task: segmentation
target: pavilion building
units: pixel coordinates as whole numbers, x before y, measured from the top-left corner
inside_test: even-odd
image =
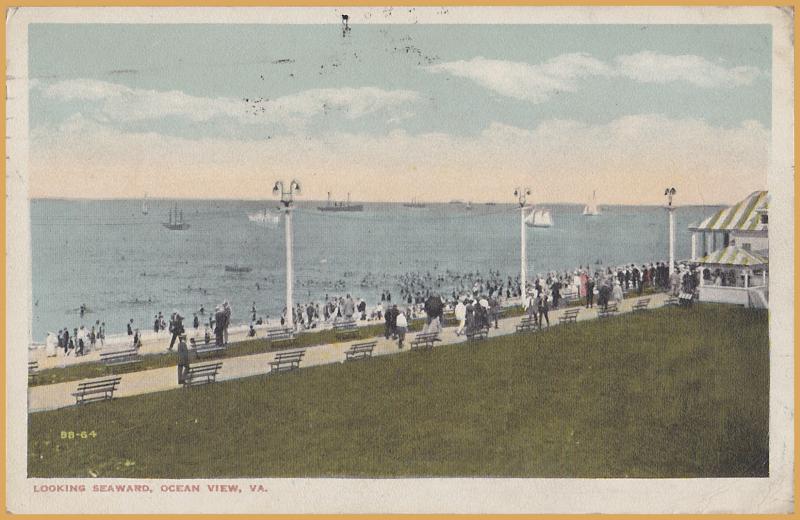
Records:
[[[767,191],[756,191],[735,205],[722,209],[700,222],[689,226],[692,233],[691,250],[691,262],[702,269],[699,293],[699,301],[738,304],[750,307],[768,308],[768,274],[769,268],[768,214],[769,196]]]

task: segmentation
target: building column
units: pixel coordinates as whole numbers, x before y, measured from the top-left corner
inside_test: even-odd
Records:
[[[691,260],[696,262],[697,258],[697,232],[692,232],[691,239]]]

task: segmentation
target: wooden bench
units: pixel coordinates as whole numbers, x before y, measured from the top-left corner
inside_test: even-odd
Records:
[[[566,303],[572,303],[580,300],[579,291],[573,290],[571,291],[563,291],[560,293],[562,302],[563,301]]]
[[[106,352],[102,352],[100,355],[100,359],[103,364],[108,367],[121,366],[140,363],[142,360],[137,348],[129,348],[129,349]]]
[[[605,309],[601,308],[598,312],[598,318],[606,318],[618,314],[618,305],[615,301],[615,303],[608,304]]]
[[[526,332],[535,331],[539,328],[535,317],[531,315],[523,317],[519,324],[516,327],[516,332]]]
[[[559,318],[559,324],[570,323],[575,323],[577,320],[577,316],[580,312],[580,308],[570,308],[565,311]]]
[[[191,352],[194,352],[197,357],[200,358],[207,356],[212,356],[218,353],[222,353],[226,351],[227,347],[226,345],[217,345],[215,342],[206,344],[204,343],[198,343],[195,338],[191,338],[190,341]]]
[[[619,304],[616,302],[607,304],[605,309],[601,308],[597,312],[597,318],[608,318],[617,314],[619,314]]]
[[[38,376],[38,362],[36,361],[30,361],[28,364],[28,372],[29,382],[31,382],[35,380]]]
[[[216,377],[220,370],[223,364],[222,362],[215,362],[190,366],[187,370],[183,385],[185,387],[202,384],[213,383],[216,381]]]
[[[121,380],[121,376],[118,376],[110,378],[102,379],[85,382],[78,385],[77,391],[71,394],[76,398],[76,404],[84,404],[88,402],[113,399],[113,394]]]
[[[295,339],[293,330],[288,328],[273,328],[267,330],[267,335],[266,337],[272,347],[272,345],[286,344],[290,344],[294,343]]]
[[[454,310],[444,310],[442,316],[442,326],[455,325],[458,323],[456,319]]]
[[[345,321],[339,321],[334,323],[333,327],[335,335],[338,339],[341,339],[351,337],[358,335],[358,328],[355,320],[347,320]]]
[[[418,333],[410,343],[411,350],[431,350],[435,342],[438,342],[442,340],[438,337],[438,333]]]
[[[664,306],[679,306],[680,304],[680,299],[674,295],[670,295],[664,303]]]
[[[372,342],[357,343],[352,345],[345,353],[346,357],[345,361],[364,359],[372,357],[373,350],[376,345],[376,341],[370,341]]]
[[[466,333],[466,336],[469,341],[475,340],[479,340],[488,338],[489,328],[487,327],[483,327],[479,329],[474,329]]]
[[[633,306],[633,311],[637,311],[646,310],[648,307],[650,300],[650,298],[645,298],[643,299],[639,299]]]
[[[305,349],[301,350],[288,352],[278,352],[275,357],[274,360],[269,362],[270,366],[270,374],[298,370],[302,359],[305,353]]]

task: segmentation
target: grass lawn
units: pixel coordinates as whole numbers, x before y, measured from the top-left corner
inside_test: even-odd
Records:
[[[690,309],[666,308],[559,327],[540,333],[500,337],[471,344],[442,346],[429,353],[419,352],[305,369],[298,373],[254,378],[121,399],[29,415],[28,475],[32,477],[329,477],[482,476],[515,477],[751,477],[768,475],[769,342],[766,312],[728,306],[702,305]],[[85,439],[61,439],[61,431],[97,432]]]

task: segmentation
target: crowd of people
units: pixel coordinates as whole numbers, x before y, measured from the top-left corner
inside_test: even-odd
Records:
[[[98,343],[103,347],[106,335],[106,327],[105,322],[98,321],[88,329],[83,324],[73,329],[71,335],[68,327],[64,327],[55,334],[50,331],[47,335],[45,344],[47,356],[53,357],[56,356],[58,351],[63,351],[64,356],[74,355],[75,356],[82,356],[95,349]],[[82,315],[85,309],[82,305],[81,309]]]
[[[537,275],[528,281],[524,297],[519,276],[504,276],[498,271],[460,273],[451,269],[439,273],[423,272],[408,272],[392,277],[384,275],[380,280],[391,285],[391,289],[383,290],[379,301],[370,306],[365,299],[346,292],[342,295],[326,295],[320,300],[297,304],[291,309],[293,326],[300,331],[326,326],[341,320],[384,322],[387,337],[402,338],[404,329],[411,320],[426,318],[425,330],[440,331],[444,312],[452,313],[459,324],[455,333],[459,335],[495,324],[501,308],[509,301],[521,301],[527,312],[535,317],[538,325],[549,324],[549,311],[577,299],[588,307],[601,306],[620,300],[631,290],[641,295],[645,289],[670,292],[674,295],[694,293],[701,275],[710,283],[721,285],[730,283],[725,272],[699,271],[688,266],[680,266],[670,275],[667,262],[655,262],[648,264],[628,264],[616,267],[581,266],[571,271],[553,271]],[[64,355],[82,356],[106,342],[106,324],[98,321],[89,328],[82,325],[70,331],[68,327],[59,330],[57,334],[49,333],[46,343],[49,355],[55,355],[55,349],[63,350]],[[227,300],[208,313],[203,305],[194,313],[191,324],[196,337],[202,334],[206,343],[227,344],[233,312]],[[167,351],[172,351],[176,342],[186,331],[183,315],[175,309],[167,320],[161,311],[153,316],[153,333],[172,335]],[[269,315],[260,315],[254,301],[249,314],[249,336],[257,336],[256,326],[272,324]],[[131,318],[126,325],[131,347],[141,347],[141,334]],[[289,320],[285,307],[279,318],[280,326],[286,326]],[[367,275],[361,284],[372,285],[378,278]]]

